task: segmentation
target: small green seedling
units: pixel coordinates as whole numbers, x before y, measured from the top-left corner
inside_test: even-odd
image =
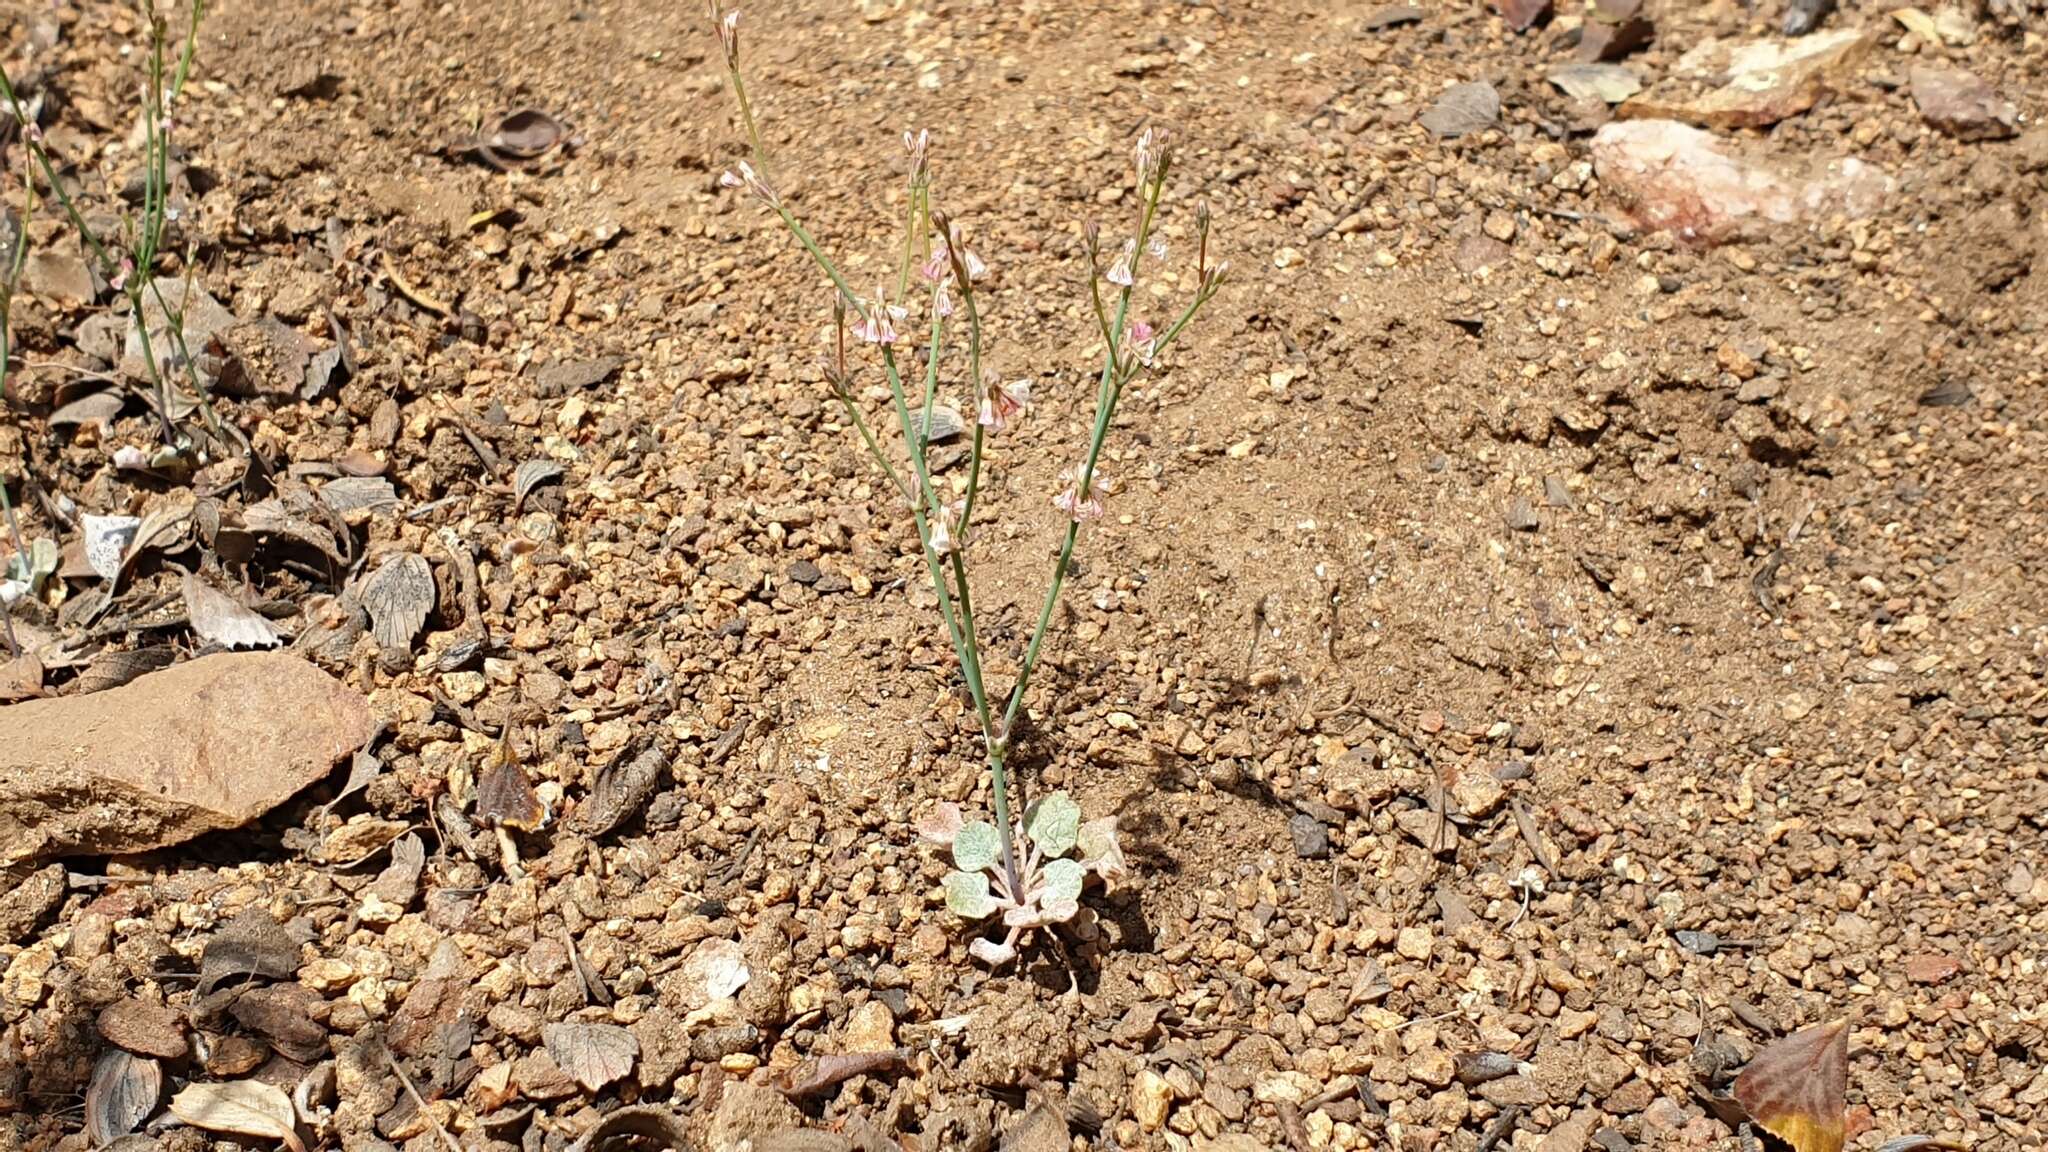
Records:
[[[942,802],[920,826],[919,833],[928,842],[951,848],[955,867],[944,878],[948,908],[967,921],[980,922],[999,914],[1008,931],[1001,943],[985,937],[973,940],[970,953],[997,967],[1015,958],[1017,943],[1026,931],[1070,921],[1078,914],[1081,892],[1091,872],[1107,887],[1127,874],[1113,816],[1082,822],[1079,805],[1065,792],[1054,792],[1028,807],[1016,838],[1026,845],[1018,885],[1013,887],[1001,863],[1002,838],[996,825],[983,821],[964,822],[959,806]]]

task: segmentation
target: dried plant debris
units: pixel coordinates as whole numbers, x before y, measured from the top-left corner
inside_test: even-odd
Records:
[[[558,1023],[544,1026],[542,1036],[548,1053],[562,1070],[588,1091],[595,1092],[630,1073],[639,1054],[638,1041],[627,1029],[614,1025],[594,1023]]]
[[[360,598],[371,619],[372,633],[381,647],[400,651],[409,650],[435,605],[436,587],[431,565],[417,552],[402,552],[387,557],[373,574],[360,587]]]
[[[182,580],[182,591],[188,618],[195,633],[203,640],[229,649],[273,647],[280,643],[280,636],[270,622],[229,595],[216,589],[196,573],[186,573]]]

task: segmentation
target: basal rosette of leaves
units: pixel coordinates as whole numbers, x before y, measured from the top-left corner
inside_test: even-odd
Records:
[[[1025,847],[1017,886],[1013,888],[1000,861],[1000,829],[986,821],[964,821],[959,805],[942,802],[919,827],[920,836],[930,843],[951,849],[954,867],[943,880],[948,908],[963,919],[979,923],[999,915],[1007,933],[1001,941],[979,936],[970,945],[971,955],[997,967],[1015,958],[1020,939],[1028,931],[1070,921],[1079,913],[1081,893],[1092,873],[1107,889],[1128,874],[1112,816],[1084,822],[1079,805],[1066,792],[1054,792],[1029,805],[1015,839]]]

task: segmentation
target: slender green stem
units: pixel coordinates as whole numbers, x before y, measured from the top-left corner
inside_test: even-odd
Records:
[[[968,321],[970,396],[986,395],[986,385],[983,380],[980,358],[982,339],[982,328],[968,264],[965,253],[951,252],[949,243],[949,253],[954,269],[954,279],[961,292],[963,309]],[[964,497],[961,521],[963,527],[971,523],[981,476],[985,433],[978,411],[973,414],[974,428],[969,465],[968,481]]]
[[[1002,719],[1001,738],[1006,744],[1011,738],[1033,672],[1038,661],[1053,611],[1067,576],[1081,521],[1069,518],[1044,601]],[[1098,402],[1086,457],[1076,481],[1076,498],[1085,498],[1091,488],[1101,448],[1120,395],[1123,372],[1114,339],[1106,349],[1098,387]],[[1131,261],[1131,284],[1121,287],[1113,332],[1122,332],[1128,317],[1130,302],[1165,179],[1167,164],[1162,158],[1147,189]]]
[[[939,316],[936,308],[940,287],[935,285],[932,295],[932,322],[921,409],[921,426],[912,445],[914,451],[928,457],[941,347],[943,338],[944,320]]]
[[[737,69],[729,69],[729,75],[748,135],[754,166],[765,180],[769,172],[765,153],[742,76]]]

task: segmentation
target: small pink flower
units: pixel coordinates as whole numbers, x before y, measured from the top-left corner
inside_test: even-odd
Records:
[[[884,288],[879,284],[875,296],[868,302],[863,315],[852,325],[850,330],[856,339],[872,344],[887,345],[897,342],[898,337],[893,322],[905,319],[908,311],[903,307],[887,305]]]
[[[947,556],[964,548],[968,542],[968,535],[960,521],[965,509],[965,499],[948,504],[941,504],[939,513],[930,526],[929,545],[933,552],[940,556]]]
[[[1133,263],[1136,253],[1136,240],[1126,240],[1118,255],[1104,274],[1104,279],[1114,284],[1127,288],[1133,285]]]
[[[1155,236],[1145,242],[1145,255],[1149,256],[1155,260],[1166,260],[1166,236]]]
[[[35,120],[31,119],[24,123],[23,128],[24,134],[29,141],[39,145],[43,143],[44,139],[43,131]]]
[[[1126,333],[1126,345],[1142,364],[1149,366],[1153,363],[1158,336],[1149,321],[1139,320],[1132,324]]]
[[[934,314],[941,318],[950,317],[956,310],[951,295],[951,280],[939,280],[934,292],[933,305]]]
[[[124,289],[135,269],[133,258],[124,255],[121,260],[119,269],[109,282],[109,286],[114,290],[119,291]]]
[[[1073,465],[1063,470],[1059,478],[1066,488],[1053,499],[1053,505],[1077,522],[1086,522],[1100,518],[1104,511],[1104,496],[1109,493],[1111,486],[1099,470],[1090,476],[1086,492],[1077,491],[1085,465]]]
[[[940,243],[934,247],[930,255],[919,267],[918,271],[921,278],[930,283],[938,284],[950,276],[950,259],[944,244]]]
[[[1202,270],[1201,277],[1200,291],[1206,294],[1212,294],[1225,282],[1230,263],[1225,260]]]
[[[728,170],[721,174],[720,185],[730,188],[743,188],[767,205],[772,208],[779,207],[779,197],[764,176],[759,173],[746,161],[740,161],[738,167],[738,173]]]
[[[1018,380],[1010,384],[990,383],[981,401],[978,423],[992,432],[1002,433],[1023,411],[1030,401],[1031,382],[1027,380]]]

